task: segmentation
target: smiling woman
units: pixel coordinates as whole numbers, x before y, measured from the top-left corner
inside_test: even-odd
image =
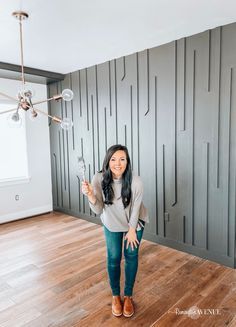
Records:
[[[7,122],[7,118],[10,113],[0,114],[0,140],[1,138],[0,147],[1,158],[0,163],[0,185],[11,184],[20,181],[27,180],[29,176],[28,169],[27,147],[26,136],[25,121],[25,117],[24,112],[20,113],[21,123],[17,128],[11,128]],[[4,103],[0,103],[0,111],[6,111],[12,108],[15,104]]]
[[[134,313],[134,306],[132,298],[134,284],[138,267],[138,260],[139,248],[143,233],[145,222],[148,222],[148,213],[142,202],[143,196],[143,189],[142,182],[139,176],[133,174],[128,150],[124,145],[112,145],[108,150],[104,159],[102,171],[95,174],[91,184],[86,181],[82,182],[82,191],[88,198],[91,209],[97,214],[101,214],[101,219],[103,223],[107,249],[107,267],[112,295],[112,315],[121,317],[122,313],[125,317],[131,317]],[[122,251],[124,251],[125,261],[125,274],[124,303],[122,303],[120,295],[120,280]]]

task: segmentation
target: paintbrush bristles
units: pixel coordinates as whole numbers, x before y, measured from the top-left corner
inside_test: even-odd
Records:
[[[85,181],[85,175],[86,167],[85,162],[83,157],[79,157],[78,160],[78,173],[80,180]]]

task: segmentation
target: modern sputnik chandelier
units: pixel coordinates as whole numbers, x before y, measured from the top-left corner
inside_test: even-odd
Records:
[[[73,98],[73,94],[72,90],[68,89],[64,89],[61,94],[55,95],[50,98],[40,101],[36,102],[32,102],[33,92],[31,89],[26,86],[25,81],[24,71],[23,48],[23,43],[22,22],[29,17],[27,13],[22,11],[16,11],[11,14],[19,21],[20,35],[20,41],[21,73],[21,80],[22,84],[16,98],[15,98],[4,93],[0,92],[0,95],[15,102],[16,102],[16,107],[12,109],[7,110],[0,112],[0,114],[9,112],[8,120],[8,124],[12,127],[21,127],[21,118],[19,114],[19,110],[29,111],[31,116],[30,117],[33,121],[38,115],[38,113],[45,115],[55,122],[60,124],[63,129],[67,130],[71,128],[73,124],[70,118],[61,118],[56,116],[52,116],[34,106],[46,102],[53,100],[57,101],[62,99],[65,101],[71,101]]]

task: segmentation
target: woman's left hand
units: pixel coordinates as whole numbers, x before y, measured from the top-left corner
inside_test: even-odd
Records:
[[[130,244],[132,250],[134,250],[134,247],[137,248],[139,243],[138,239],[137,238],[136,230],[132,227],[129,227],[129,230],[125,236],[125,240],[127,241],[126,248],[127,250]]]

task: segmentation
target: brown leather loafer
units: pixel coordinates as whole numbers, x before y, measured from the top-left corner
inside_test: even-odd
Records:
[[[133,298],[129,296],[125,296],[124,298],[123,315],[126,317],[131,317],[134,313],[134,307],[132,299]]]
[[[123,312],[122,302],[121,301],[121,297],[119,296],[113,296],[112,301],[112,314],[115,316],[121,316]]]

